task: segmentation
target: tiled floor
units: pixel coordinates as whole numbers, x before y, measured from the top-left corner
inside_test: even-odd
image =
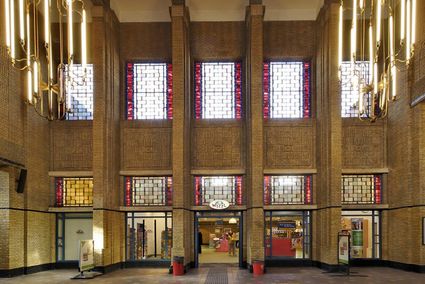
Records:
[[[269,268],[266,275],[255,277],[246,270],[222,265],[222,270],[227,272],[227,282],[223,282],[223,277],[218,277],[214,282],[214,278],[208,277],[208,283],[241,283],[245,284],[252,283],[264,284],[281,283],[289,284],[304,283],[358,283],[362,284],[381,283],[405,283],[420,284],[425,283],[425,274],[414,273],[395,269],[375,267],[371,268],[353,268],[354,276],[348,277],[335,274],[326,273],[322,270],[315,268],[308,267],[298,268]],[[118,283],[122,284],[133,283],[159,283],[163,284],[168,283],[205,283],[207,279],[208,273],[211,269],[217,270],[217,266],[212,267],[204,267],[197,269],[191,269],[186,275],[177,277],[170,275],[166,269],[126,269],[118,270],[91,280],[69,280],[78,273],[74,270],[55,270],[37,273],[8,279],[0,278],[0,283],[8,284],[15,283],[23,284],[72,283],[84,282],[85,283],[98,283],[107,284]]]
[[[199,256],[199,263],[229,263],[238,263],[239,261],[238,252],[239,254],[238,249],[236,249],[235,256],[232,256],[227,253],[229,252],[218,252],[213,248],[209,248],[205,246],[203,246],[201,255],[200,253]]]

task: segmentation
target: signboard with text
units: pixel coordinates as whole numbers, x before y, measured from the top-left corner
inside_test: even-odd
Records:
[[[94,269],[94,241],[92,240],[82,240],[80,241],[79,254],[79,266],[80,272],[86,271]]]
[[[344,264],[348,265],[349,264],[349,260],[350,244],[349,235],[340,234],[339,236],[338,247],[338,261],[340,264]]]
[[[214,200],[209,203],[209,207],[216,210],[222,210],[228,208],[230,205],[228,201],[224,200]]]

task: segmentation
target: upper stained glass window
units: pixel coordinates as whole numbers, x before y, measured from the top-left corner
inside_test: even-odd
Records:
[[[70,81],[69,79],[66,83],[66,94],[68,97],[68,103],[71,104],[67,106],[71,111],[66,113],[66,120],[93,120],[93,64],[87,64],[85,68],[80,64],[73,64],[70,71],[68,64],[66,67],[65,73],[71,72],[69,74]]]
[[[233,118],[240,119],[242,115],[241,96],[241,63],[227,62],[206,62],[202,63],[195,63],[195,119],[231,119]]]
[[[351,62],[347,61],[342,62],[340,71],[341,79],[340,85],[341,91],[341,117],[358,117],[359,109],[358,103],[359,95],[358,97],[359,86],[358,84],[359,80],[353,80],[360,77],[362,81],[368,82],[372,76],[369,70],[369,62],[365,61],[361,61],[356,63],[358,72],[353,72],[359,74],[353,74],[351,66]]]
[[[172,119],[173,114],[172,101],[172,65],[165,63],[127,63],[127,71],[126,78],[127,84],[126,88],[127,108],[127,113],[126,115],[128,120],[141,119]]]
[[[266,62],[263,66],[263,115],[265,119],[270,118],[307,118],[311,117],[311,66],[310,62]]]

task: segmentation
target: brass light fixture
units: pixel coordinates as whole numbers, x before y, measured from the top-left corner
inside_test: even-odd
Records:
[[[6,39],[7,50],[13,66],[26,73],[26,102],[34,107],[37,113],[48,120],[58,120],[63,118],[70,109],[70,99],[66,97],[65,86],[71,86],[76,83],[73,67],[75,58],[74,28],[80,32],[81,40],[80,62],[84,70],[87,64],[87,39],[86,32],[87,27],[86,10],[83,0],[56,0],[56,4],[52,5],[52,0],[4,0]],[[51,30],[57,26],[60,47],[55,49]],[[52,17],[57,17],[58,21],[53,27],[52,22]],[[80,75],[78,82],[85,81]],[[63,35],[66,34],[66,43]],[[66,33],[64,30],[66,25]],[[86,76],[85,72],[82,76]]]
[[[414,54],[416,35],[416,0],[346,0],[340,2],[339,19],[339,35],[338,58],[340,83],[343,62],[343,58],[349,58],[350,78],[352,79],[348,83],[353,91],[359,94],[357,104],[359,119],[373,122],[386,116],[388,112],[388,101],[397,99],[397,66],[403,64],[408,67]],[[352,22],[349,31],[349,41],[344,40],[344,21]],[[366,62],[368,76],[364,76],[361,65]],[[350,42],[345,50],[342,43]],[[349,56],[343,53],[349,49]]]

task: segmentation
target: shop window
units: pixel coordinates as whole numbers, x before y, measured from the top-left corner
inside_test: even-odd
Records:
[[[341,92],[341,117],[358,117],[359,109],[358,102],[359,96],[358,98],[359,84],[359,79],[368,82],[372,76],[369,69],[369,61],[360,61],[356,63],[358,72],[353,72],[351,66],[351,62],[347,61],[341,63],[341,68],[340,72],[341,80],[340,84]]]
[[[341,180],[342,196],[342,204],[380,204],[382,200],[382,175],[343,175]]]
[[[58,213],[56,216],[57,223],[56,240],[56,251],[57,261],[75,261],[79,260],[79,240],[88,240],[93,239],[93,222],[92,213]]]
[[[173,109],[172,102],[173,98],[172,85],[172,65],[165,63],[127,63],[126,68],[126,116],[128,120],[143,119],[172,119],[173,115]]]
[[[380,248],[381,241],[380,218],[380,211],[342,211],[341,224],[341,230],[348,232],[351,237],[351,247],[350,258],[380,258],[381,249]]]
[[[172,206],[172,177],[125,177],[125,206]]]
[[[75,177],[69,178],[59,177],[55,179],[55,185],[56,205],[57,207],[76,206],[93,206],[93,178],[89,178]]]
[[[146,260],[165,261],[169,261],[171,257],[172,239],[172,212],[145,212],[143,213],[135,212],[133,213],[127,213],[126,236],[126,257],[127,261],[141,261]]]
[[[66,81],[66,92],[68,104],[69,112],[66,113],[65,120],[93,120],[93,64],[87,64],[85,68],[79,64],[73,64],[70,71],[68,65],[66,66],[65,71],[66,75],[69,71],[70,76],[68,77],[71,79]]]
[[[311,117],[311,66],[310,62],[267,62],[263,64],[263,115],[265,119],[272,118],[307,118]]]
[[[216,200],[226,200],[231,205],[242,205],[242,176],[195,176],[195,205],[208,205],[211,201]]]
[[[310,251],[311,245],[311,219],[309,211],[265,211],[265,254],[266,258],[292,258],[303,259],[311,257]]]
[[[242,116],[242,106],[241,63],[226,62],[202,63],[197,62],[195,65],[195,119],[240,119]]]
[[[312,176],[310,175],[297,176],[293,175],[289,175],[285,176],[264,176],[264,204],[267,205],[295,204],[312,204]]]

